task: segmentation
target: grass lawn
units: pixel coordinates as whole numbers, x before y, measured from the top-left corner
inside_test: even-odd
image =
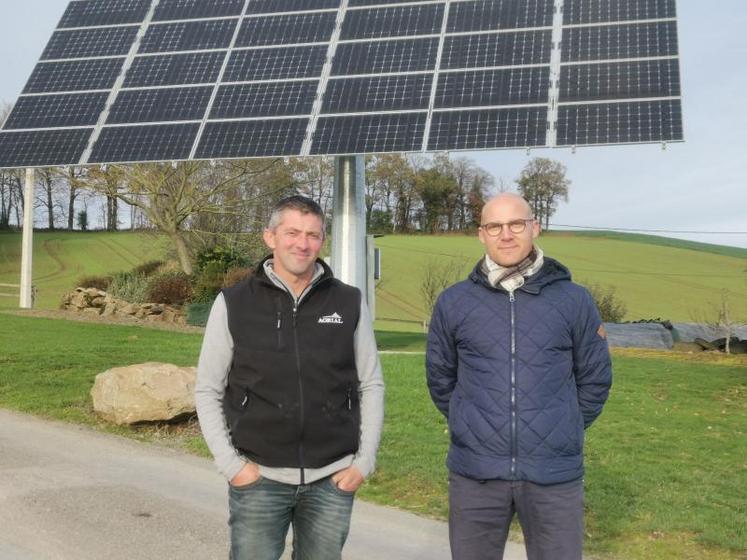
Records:
[[[747,358],[625,350],[614,354],[615,382],[610,401],[597,423],[589,430],[587,444],[587,552],[604,559],[744,560],[747,546]],[[204,454],[208,453],[194,425],[115,428],[99,421],[93,414],[89,392],[96,374],[110,367],[152,360],[193,366],[199,353],[201,336],[135,327],[82,323],[0,314],[0,406],[48,417],[91,425],[105,430],[150,441],[156,440]],[[377,472],[361,491],[363,498],[443,519],[446,514],[446,475],[444,460],[448,439],[445,422],[431,404],[424,384],[423,355],[382,355],[387,387],[387,413]],[[383,348],[422,349],[422,335],[377,332]]]

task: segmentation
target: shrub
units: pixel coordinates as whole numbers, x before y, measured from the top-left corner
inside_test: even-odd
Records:
[[[248,262],[246,258],[233,249],[218,246],[210,249],[205,250],[198,254],[196,260],[196,269],[200,272],[209,267],[219,267],[223,273],[227,271],[231,268],[247,266]]]
[[[225,273],[223,282],[222,287],[225,288],[230,287],[242,281],[252,275],[253,271],[250,267],[235,267],[230,269]]]
[[[146,303],[146,292],[148,281],[145,275],[129,272],[125,272],[114,275],[108,291],[113,297],[124,300],[131,303]]]
[[[164,265],[164,262],[159,260],[152,260],[139,265],[132,269],[132,273],[149,277],[155,273],[158,269]]]
[[[611,286],[602,286],[595,283],[585,285],[591,294],[604,322],[609,322],[616,323],[621,321],[627,312],[626,304],[616,296],[615,288]]]
[[[186,310],[187,318],[187,322],[189,325],[202,327],[206,326],[207,320],[213,303],[202,302],[204,303],[193,303],[189,304]]]
[[[98,289],[104,291],[108,291],[110,285],[112,281],[112,276],[83,276],[77,280],[76,287],[89,288],[93,288]]]
[[[212,302],[222,287],[225,274],[223,263],[215,261],[205,264],[201,270],[194,275],[194,292],[193,301],[205,303]]]
[[[186,303],[192,297],[192,288],[189,276],[182,272],[168,272],[155,275],[149,279],[145,293],[145,297],[148,302],[176,305],[180,306]]]

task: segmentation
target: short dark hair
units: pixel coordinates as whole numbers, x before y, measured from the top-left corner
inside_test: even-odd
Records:
[[[274,231],[281,221],[283,212],[287,210],[295,210],[305,214],[312,214],[316,216],[321,220],[322,226],[322,233],[325,234],[325,216],[321,207],[313,199],[299,195],[293,195],[282,199],[275,204],[271,211],[267,226],[267,229]]]

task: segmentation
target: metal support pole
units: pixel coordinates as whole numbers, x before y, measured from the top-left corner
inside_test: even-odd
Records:
[[[331,265],[336,277],[342,281],[360,289],[365,298],[367,294],[367,263],[365,205],[365,164],[363,156],[343,156],[335,158],[335,178]]]
[[[367,289],[365,293],[370,315],[372,318],[376,318],[375,311],[375,272],[376,268],[375,263],[376,256],[375,245],[375,239],[373,235],[366,235],[366,242],[367,264],[367,272],[366,277],[367,285]]]
[[[23,235],[22,240],[22,255],[20,289],[20,308],[25,309],[31,309],[33,305],[32,294],[32,263],[34,203],[34,190],[35,174],[33,169],[26,169],[25,180]]]

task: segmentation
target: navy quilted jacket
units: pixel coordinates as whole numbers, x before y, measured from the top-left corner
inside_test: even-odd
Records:
[[[474,479],[526,480],[540,484],[553,484],[574,480],[583,476],[583,449],[584,431],[601,412],[611,385],[611,363],[606,339],[600,335],[602,322],[592,298],[586,289],[571,282],[570,272],[555,260],[546,257],[543,267],[513,294],[491,286],[482,270],[482,259],[467,279],[445,290],[436,303],[429,333],[426,361],[428,386],[434,403],[448,419],[451,441],[447,462],[449,470]]]

